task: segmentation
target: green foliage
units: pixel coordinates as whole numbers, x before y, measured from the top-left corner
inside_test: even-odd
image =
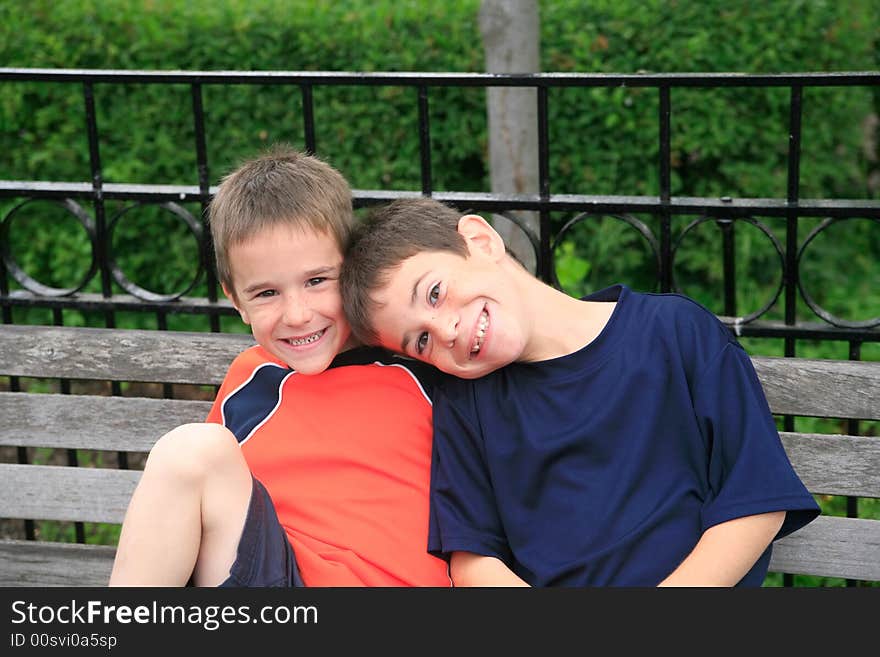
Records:
[[[40,540],[71,543],[76,542],[76,532],[74,524],[69,522],[49,521],[38,521],[36,528],[36,534]],[[121,528],[120,525],[101,523],[83,523],[83,532],[86,544],[103,545],[117,545]]]
[[[52,2],[40,1],[6,7],[6,33],[0,51],[7,66],[36,67],[277,71],[282,70],[480,70],[482,53],[475,23],[460,16],[474,16],[478,2],[450,2],[429,6],[413,2],[289,2],[281,14],[275,1],[231,1],[208,4],[164,1]],[[181,85],[97,85],[96,98],[105,180],[110,182],[197,183],[189,88]],[[377,187],[414,184],[419,181],[414,89],[368,89],[349,87],[316,89],[315,108],[319,151],[343,170],[356,187]],[[23,148],[4,149],[0,178],[89,180],[82,94],[76,86],[14,84],[3,87],[3,139],[24,138],[42,150],[44,160],[35,159]],[[302,145],[301,99],[296,87],[204,86],[212,184],[242,158],[276,140]],[[465,106],[450,113],[479,116],[484,112],[480,98],[477,112]],[[457,171],[438,156],[437,171]],[[389,133],[376,140],[378,126]],[[67,157],[55,157],[62,144]]]
[[[554,253],[557,273],[561,288],[574,296],[581,296],[620,281],[628,281],[635,289],[654,290],[658,279],[657,256],[655,249],[631,224],[620,217],[609,217],[586,215],[573,217],[570,228],[566,229]],[[649,223],[643,223],[644,230],[651,230]]]
[[[586,280],[591,268],[590,261],[585,258],[578,256],[575,252],[575,244],[571,240],[561,244],[559,249],[555,254],[556,272],[560,287],[575,296],[581,296],[587,291],[582,288],[583,280]]]
[[[481,71],[484,57],[477,19],[480,0],[453,0],[441,3],[353,0],[343,2],[247,0],[194,3],[175,0],[36,0],[0,5],[0,57],[6,66],[120,69],[282,71]],[[755,3],[742,0],[545,2],[540,2],[542,70],[550,72],[765,72],[877,70],[880,6],[870,0]],[[681,88],[672,92],[672,195],[783,197],[787,189],[789,90],[730,86],[721,89]],[[553,89],[549,96],[551,192],[653,196],[659,192],[658,93],[652,89],[626,86]],[[313,89],[317,151],[342,171],[357,189],[419,190],[421,184],[416,88],[333,86]],[[107,182],[198,184],[191,92],[187,84],[94,85],[103,178]],[[877,127],[880,90],[863,87],[804,88],[800,186],[802,197],[877,199],[880,176]],[[0,87],[0,179],[91,180],[82,87],[75,84],[2,83]],[[304,147],[300,89],[283,85],[202,84],[210,183],[268,144],[281,141]],[[862,219],[833,227],[810,245],[804,268],[805,284],[819,303],[843,319],[865,319],[879,315],[880,224]],[[654,289],[654,252],[636,230],[615,218],[589,217],[555,246],[559,278],[566,290],[578,294],[621,280],[641,289]],[[432,183],[434,190],[489,191],[484,89],[430,88]],[[126,276],[148,289],[166,293],[187,285],[197,258],[185,229],[140,209],[125,214],[112,247]],[[46,284],[69,286],[89,263],[89,242],[73,229],[57,237],[36,220],[14,249],[25,269]],[[676,254],[674,276],[681,290],[723,314],[720,230],[709,221],[688,232]],[[736,222],[737,314],[753,313],[772,298],[778,285],[778,258],[768,237],[744,222]],[[758,217],[780,241],[786,233],[782,221]],[[676,243],[693,217],[673,217],[673,239]],[[566,212],[551,217],[555,233],[573,217]],[[813,225],[803,219],[798,237],[802,242]],[[658,236],[656,218],[639,218]],[[108,221],[122,207],[107,203]],[[780,319],[782,303],[778,301],[769,317]],[[813,316],[801,301],[798,316]],[[14,206],[0,201],[0,216]],[[97,277],[86,290],[101,291]],[[186,207],[198,219],[202,208]],[[191,294],[206,294],[203,284]]]
[[[479,0],[427,3],[414,0],[289,0],[220,0],[208,4],[174,0],[34,0],[0,3],[0,59],[7,67],[243,71],[483,71],[483,52],[477,20]],[[794,0],[780,4],[737,0],[593,0],[583,3],[541,1],[542,70],[550,72],[732,72],[761,73],[877,70],[880,6],[872,0]],[[721,89],[676,89],[672,95],[672,195],[785,197],[787,183],[789,91],[783,89],[730,87]],[[549,98],[551,184],[553,193],[658,195],[658,92],[638,87],[553,89]],[[409,87],[317,87],[314,92],[317,149],[359,189],[420,189],[417,90]],[[108,182],[198,184],[191,92],[187,85],[96,85],[95,96],[103,179]],[[865,88],[806,89],[804,93],[800,189],[805,198],[877,198],[880,176],[878,129],[880,90]],[[0,179],[91,181],[82,86],[1,82],[0,87]],[[265,146],[282,141],[303,148],[302,98],[297,87],[206,84],[202,86],[210,183]],[[837,223],[811,242],[802,272],[805,286],[821,305],[840,317],[859,320],[880,315],[880,223],[863,219]],[[572,294],[582,294],[621,280],[639,289],[655,288],[655,253],[631,225],[612,217],[584,217],[554,248],[559,284]],[[487,130],[483,89],[430,88],[432,183],[435,190],[488,191]],[[158,210],[128,210],[119,220],[112,248],[125,275],[141,286],[163,294],[187,286],[198,258],[186,228]],[[91,244],[70,213],[46,201],[19,210],[11,245],[20,265],[44,284],[66,287],[81,279],[90,264]],[[676,284],[711,309],[722,314],[721,229],[713,220],[685,230],[694,217],[673,217]],[[768,236],[744,221],[734,226],[737,270],[736,312],[745,315],[766,303],[778,287],[778,257]],[[798,343],[798,353],[846,359],[845,343]],[[118,525],[87,525],[87,542],[112,543],[118,538]],[[13,308],[17,323],[52,323],[49,310]],[[119,313],[117,325],[155,329],[155,319],[138,313]],[[782,341],[742,340],[751,352],[782,356]],[[205,317],[169,316],[169,325],[185,330],[205,330]],[[66,324],[101,325],[104,319],[92,313],[67,311]],[[70,524],[39,523],[46,538],[74,535]],[[828,420],[798,419],[798,430],[825,430]],[[781,241],[786,233],[782,221],[757,217]],[[860,500],[862,517],[880,517],[877,500]],[[840,586],[842,581],[795,577],[796,585]],[[845,501],[820,498],[825,513],[844,513]],[[247,331],[237,317],[222,317],[223,331]],[[800,243],[820,221],[805,220],[798,225]],[[880,360],[878,345],[863,345],[863,357]],[[574,216],[562,213],[552,218],[555,233]],[[108,201],[105,214],[110,222],[124,206]],[[656,218],[639,217],[656,237],[660,233]],[[1,218],[20,201],[0,201]],[[781,575],[770,574],[765,586],[781,586]],[[85,291],[101,292],[97,276]],[[812,316],[801,300],[798,317]],[[781,301],[768,317],[781,318]],[[202,208],[184,208],[198,220]],[[876,422],[861,429],[876,436]],[[190,294],[206,295],[204,282]]]

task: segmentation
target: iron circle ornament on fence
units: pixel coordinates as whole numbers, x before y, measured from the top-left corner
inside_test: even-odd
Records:
[[[552,276],[552,285],[558,289],[562,289],[556,270],[555,254],[558,248],[562,243],[564,237],[578,225],[592,218],[600,218],[607,217],[627,224],[636,230],[639,235],[646,241],[654,257],[655,265],[655,281],[660,281],[661,259],[659,244],[654,234],[648,225],[636,217],[625,214],[596,214],[584,212],[567,221],[556,235],[550,248],[551,256],[554,260],[551,270]]]
[[[7,270],[18,283],[25,289],[37,295],[51,297],[61,297],[74,295],[85,287],[94,276],[98,266],[96,254],[96,246],[97,240],[95,224],[90,215],[77,203],[73,200],[68,198],[61,201],[41,199],[29,199],[14,207],[6,216],[0,224],[0,255]],[[12,255],[10,247],[10,238],[13,219],[23,208],[32,204],[47,202],[61,207],[74,217],[84,229],[88,238],[90,246],[90,262],[86,273],[75,286],[65,288],[53,287],[40,282],[26,273]]]
[[[740,217],[721,218],[708,216],[702,216],[686,226],[673,245],[671,251],[671,271],[673,290],[679,293],[683,293],[682,288],[678,285],[675,275],[675,260],[679,247],[688,233],[698,226],[709,221],[714,221],[719,224],[724,223],[732,226],[735,221],[743,221],[754,226],[767,236],[775,250],[779,259],[780,269],[779,283],[775,291],[767,302],[757,310],[745,315],[736,318],[736,323],[742,326],[760,317],[773,307],[777,301],[784,287],[785,275],[785,259],[784,250],[780,242],[768,227],[756,219],[750,216]]]
[[[810,232],[799,249],[796,260],[798,273],[797,281],[799,291],[805,303],[814,313],[828,323],[836,327],[853,329],[872,328],[880,325],[880,316],[865,320],[857,321],[845,320],[835,316],[817,303],[807,290],[800,275],[802,257],[810,243],[821,233],[836,223],[860,218],[858,217],[830,217],[825,219]],[[880,223],[880,219],[873,217],[868,217],[869,220]]]
[[[195,217],[184,208],[173,202],[166,202],[159,204],[144,202],[138,202],[123,208],[116,213],[108,224],[108,242],[107,253],[109,269],[115,281],[130,294],[142,300],[153,302],[161,302],[177,300],[193,289],[200,279],[204,268],[201,245],[203,232],[201,224]],[[147,206],[158,207],[170,213],[175,217],[183,222],[196,241],[199,255],[195,274],[187,286],[172,293],[164,294],[149,290],[134,283],[125,275],[113,254],[113,236],[121,218],[133,210]]]

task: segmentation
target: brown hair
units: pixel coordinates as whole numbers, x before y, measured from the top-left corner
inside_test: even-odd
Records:
[[[243,242],[264,230],[282,224],[311,229],[332,235],[342,253],[346,248],[353,224],[352,196],[349,184],[337,170],[315,156],[299,152],[285,145],[277,145],[259,156],[247,161],[223,178],[209,208],[209,218],[219,279],[231,294],[234,290],[229,252],[230,247]]]
[[[371,293],[387,284],[391,272],[409,257],[424,251],[445,251],[468,257],[468,252],[465,240],[458,231],[458,223],[462,213],[440,202],[429,198],[397,199],[373,210],[364,221],[356,226],[343,262],[340,285],[345,311],[354,335],[365,344],[377,342],[377,332],[370,319],[377,305]]]

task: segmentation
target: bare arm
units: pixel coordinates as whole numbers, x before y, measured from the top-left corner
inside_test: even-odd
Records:
[[[733,586],[747,573],[770,543],[782,525],[785,515],[783,511],[737,518],[714,526],[706,530],[692,551],[685,559],[659,586]]]
[[[519,577],[500,560],[494,557],[485,556],[467,552],[453,552],[450,563],[450,571],[455,587],[508,586],[530,586]]]

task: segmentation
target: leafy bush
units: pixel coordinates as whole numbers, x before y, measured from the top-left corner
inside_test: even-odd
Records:
[[[176,0],[37,0],[0,5],[0,57],[10,67],[215,70],[482,71],[483,55],[477,20],[479,0],[452,0],[442,3],[357,0],[335,3],[298,0],[280,5],[270,0],[223,0],[209,4]],[[778,3],[603,0],[575,3],[548,0],[541,3],[542,70],[564,72],[767,72],[869,70],[877,68],[880,7],[870,0],[841,3],[819,0]],[[784,197],[787,185],[789,91],[785,89],[732,87],[675,89],[672,95],[672,194],[685,196]],[[557,193],[658,194],[657,91],[634,87],[558,89],[550,92],[550,188]],[[408,87],[318,87],[314,93],[317,151],[345,173],[355,188],[420,189],[416,91]],[[94,85],[105,182],[198,184],[191,94],[188,85]],[[877,120],[880,90],[862,87],[815,89],[804,89],[800,193],[805,197],[877,198],[880,179]],[[91,180],[81,86],[3,82],[0,88],[0,179]],[[304,147],[301,98],[297,87],[277,86],[203,85],[210,183],[214,184],[241,160],[277,140]],[[489,191],[484,90],[436,87],[430,90],[433,188],[437,190]],[[559,276],[568,290],[590,290],[621,279],[641,289],[653,287],[651,256],[631,229],[591,220],[572,234]],[[850,291],[853,280],[863,280],[865,290],[880,288],[880,226],[852,221],[850,238],[811,250],[812,275],[827,305],[844,318],[865,318],[880,315],[879,300]],[[690,233],[676,262],[676,276],[686,291],[719,312],[720,257],[717,238],[707,225]],[[737,252],[756,259],[741,270],[759,271],[775,258],[767,238],[737,226]],[[127,266],[147,279],[137,281],[151,290],[167,287],[186,274],[171,274],[137,252],[126,255]],[[755,310],[775,289],[776,281],[758,278],[741,284],[736,305],[743,314]],[[142,244],[161,244],[168,226],[142,219]],[[20,258],[36,272],[45,272],[48,258],[37,243]],[[78,278],[69,258],[53,261],[52,281]],[[573,218],[569,212],[552,216],[555,231]],[[673,236],[679,235],[692,217],[676,217]],[[782,239],[782,222],[759,218]],[[660,234],[655,218],[644,218],[651,231]],[[189,271],[188,255],[180,254],[180,270]],[[858,264],[858,271],[838,266],[842,262]]]

